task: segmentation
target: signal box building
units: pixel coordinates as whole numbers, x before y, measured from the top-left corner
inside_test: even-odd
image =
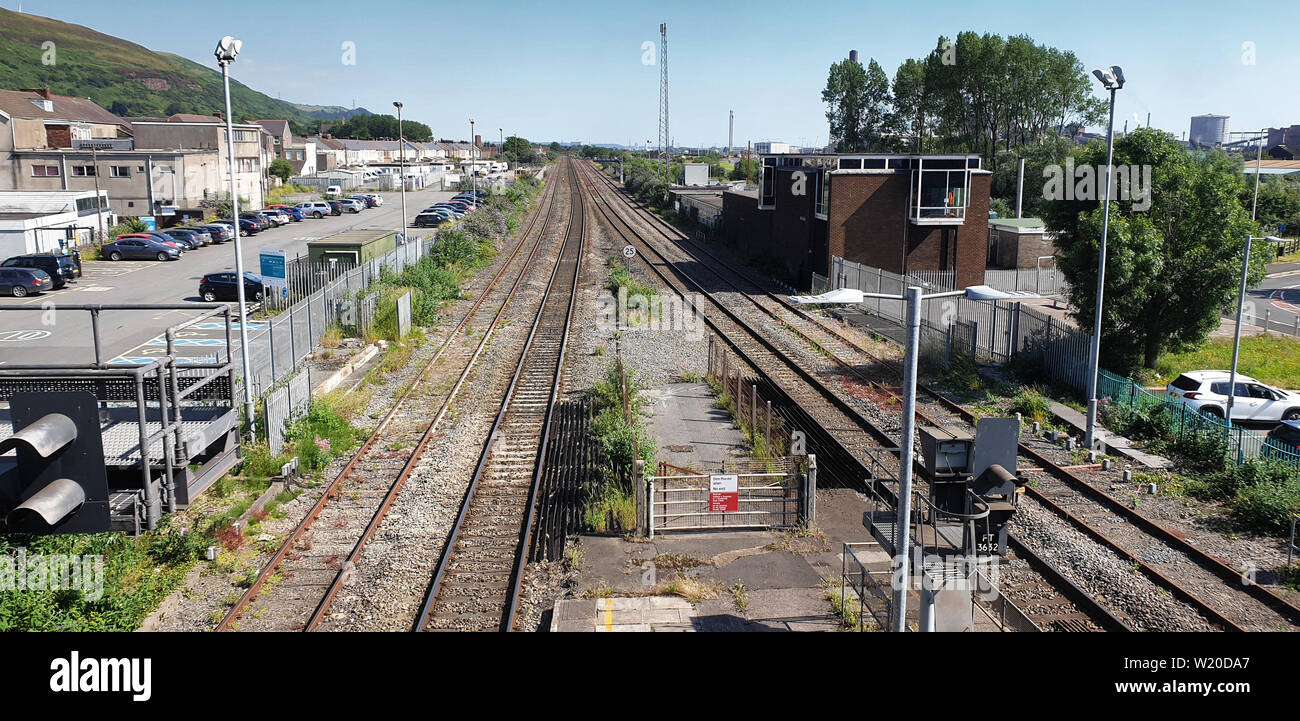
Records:
[[[982,284],[988,250],[988,214],[991,173],[982,169],[978,154],[922,155],[876,154],[784,154],[761,156],[761,174],[758,189],[723,193],[723,224],[725,239],[744,255],[781,268],[799,287],[809,287],[813,273],[829,277],[834,256],[899,274],[921,271],[953,271],[957,287]]]

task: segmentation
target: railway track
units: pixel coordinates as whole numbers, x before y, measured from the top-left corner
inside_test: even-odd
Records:
[[[217,631],[237,630],[237,619],[252,605],[272,578],[277,578],[275,602],[259,612],[259,630],[315,630],[324,619],[341,587],[353,572],[365,548],[419,462],[488,343],[540,251],[554,208],[556,189],[552,184],[508,255],[481,293],[342,471],[334,479],[301,522],[290,533],[254,581],[217,626]],[[449,378],[455,373],[456,380],[437,405],[433,402],[440,392],[432,386],[436,378]],[[476,329],[484,331],[477,345],[466,342],[466,331]]]
[[[1232,567],[1099,489],[1088,477],[1100,474],[1099,468],[1092,465],[1065,467],[1045,456],[1043,452],[1022,441],[1018,448],[1023,467],[1043,469],[1036,475],[1040,488],[1026,487],[1027,496],[1127,561],[1156,585],[1194,608],[1209,622],[1227,631],[1293,629],[1300,620],[1300,608],[1261,586],[1243,582],[1241,571]],[[897,401],[897,387],[879,378],[869,378],[858,369],[864,367],[885,371],[892,383],[901,382],[901,369],[896,363],[879,357],[820,318],[795,305],[762,280],[735,268],[657,217],[643,212],[642,217],[650,217],[664,240],[686,251],[693,261],[707,266],[721,279],[726,271],[740,281],[727,281],[792,332],[816,348],[837,366],[839,375],[851,378]],[[927,397],[918,407],[917,419],[932,425],[974,424],[977,416],[936,391],[922,385],[917,387]],[[620,193],[629,209],[638,210]]]
[[[552,271],[543,298],[498,411],[413,628],[417,631],[508,631],[512,628],[519,587],[526,568],[538,483],[541,476],[555,401],[562,381],[562,370],[585,244],[585,219],[582,196],[572,162],[566,162],[566,176],[570,185],[571,212],[560,255]]]
[[[792,334],[804,343],[810,343],[816,353],[803,353],[803,361],[811,370],[815,382],[827,393],[835,394],[822,378],[863,378],[857,369],[841,360],[833,351],[814,341],[799,328],[801,321],[797,308],[784,304],[788,314],[780,309],[783,299],[746,279],[740,281],[744,288],[730,277],[736,273],[714,255],[689,253],[673,241],[670,248],[657,247],[641,237],[639,247],[666,264],[676,267],[680,265],[704,266],[714,279],[711,286],[720,297],[724,288],[742,304],[751,304],[759,312],[766,315],[768,332],[772,335],[787,336]],[[1012,601],[1033,600],[1021,607],[1039,627],[1054,630],[1129,630],[1127,623],[1080,591],[1057,568],[1022,544],[1015,543],[1020,557],[1016,560],[1017,580],[1013,591],[1007,594]],[[861,406],[868,404],[867,399],[847,393],[858,423],[871,423],[862,414]],[[621,199],[628,211],[638,212],[603,175],[597,174],[601,185]],[[669,230],[656,227],[659,235],[671,242],[678,233],[660,219],[651,215],[653,219]],[[890,426],[888,432],[899,433],[899,423]],[[695,286],[703,288],[704,279],[698,279]],[[637,216],[644,222],[646,217],[637,212]]]

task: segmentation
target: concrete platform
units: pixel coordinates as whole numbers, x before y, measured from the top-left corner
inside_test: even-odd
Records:
[[[744,437],[731,423],[728,412],[715,406],[711,388],[703,382],[689,383],[681,382],[668,384],[647,392],[646,396],[650,401],[649,409],[652,414],[647,430],[660,443],[656,458],[678,467],[711,470],[719,468],[723,462],[737,458],[746,451]]]
[[[1104,445],[1107,453],[1120,456],[1143,464],[1152,468],[1169,468],[1174,465],[1170,460],[1158,455],[1147,453],[1134,447],[1129,439],[1110,432],[1100,426],[1099,421],[1096,436]],[[1052,412],[1064,422],[1080,432],[1086,431],[1086,415],[1057,402],[1052,402]]]
[[[746,609],[740,610],[732,596],[704,601],[695,607],[686,599],[675,596],[612,597],[592,599],[562,599],[555,604],[550,631],[555,632],[708,632],[841,631],[840,620],[832,614],[820,589],[799,588],[746,591]],[[827,610],[816,610],[823,605]]]

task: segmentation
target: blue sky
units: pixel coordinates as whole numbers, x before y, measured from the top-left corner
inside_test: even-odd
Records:
[[[498,128],[533,139],[628,143],[656,138],[659,68],[642,64],[642,42],[658,43],[658,23],[668,22],[672,136],[679,145],[726,144],[728,109],[736,111],[736,143],[768,139],[808,145],[826,143],[827,130],[820,95],[829,65],[856,49],[879,62],[889,75],[904,58],[924,56],[940,34],[951,37],[962,30],[1029,35],[1037,42],[1076,52],[1088,69],[1118,63],[1129,80],[1117,103],[1117,125],[1147,121],[1182,137],[1193,113],[1229,114],[1233,131],[1300,122],[1300,43],[1294,42],[1294,6],[1284,2],[1095,2],[1085,3],[1009,2],[687,2],[628,3],[551,0],[547,2],[436,3],[390,0],[380,3],[282,0],[278,3],[68,0],[28,0],[22,11],[53,17],[212,65],[211,49],[222,34],[234,34],[246,43],[232,75],[257,90],[295,102],[366,107],[375,112],[392,112],[392,100],[403,100],[406,116],[429,124],[438,136],[464,138],[472,116],[481,135],[495,140]],[[355,43],[356,65],[342,63],[344,42]],[[1243,43],[1254,43],[1254,65],[1243,63]]]

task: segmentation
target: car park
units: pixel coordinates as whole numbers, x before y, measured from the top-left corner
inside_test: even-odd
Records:
[[[376,203],[374,199],[365,195],[352,195],[348,199],[357,201],[362,204],[366,208],[376,207]]]
[[[361,202],[354,199],[346,198],[339,201],[340,207],[350,213],[360,213],[364,206]]]
[[[282,219],[280,215],[273,211],[265,210],[253,211],[258,216],[266,220],[270,227],[278,227],[289,222],[287,219]]]
[[[1237,374],[1233,402],[1232,421],[1237,422],[1270,422],[1300,420],[1300,393],[1274,388],[1248,376]],[[1167,385],[1166,392],[1170,399],[1217,418],[1224,418],[1226,413],[1230,372],[1222,370],[1186,371]]]
[[[129,259],[146,259],[163,261],[179,259],[183,252],[176,247],[165,244],[149,236],[139,235],[123,235],[113,242],[104,244],[101,248],[101,256],[113,261],[117,261]]]
[[[465,213],[448,207],[430,207],[420,212],[424,213],[436,213],[444,215],[450,219],[454,220],[458,220],[464,217]]]
[[[199,284],[199,295],[205,302],[212,302],[218,300],[238,300],[238,287],[235,280],[236,276],[235,272],[219,272],[204,275]],[[251,273],[244,272],[244,293],[246,301],[260,301],[264,299],[265,288],[261,277]]]
[[[287,225],[293,222],[293,218],[290,214],[279,208],[269,208],[263,211],[263,212],[271,217],[276,222],[280,225]]]
[[[37,268],[17,267],[0,267],[0,292],[20,298],[50,290],[54,287],[54,282],[49,274]]]
[[[54,253],[37,253],[11,257],[5,260],[0,266],[6,268],[24,268],[40,270],[46,274],[51,280],[51,285],[42,288],[42,290],[56,289],[64,287],[70,282],[74,282],[81,274],[80,269],[71,256]]]
[[[334,214],[330,204],[323,201],[311,201],[300,203],[297,207],[303,215],[319,219],[325,216]]]
[[[162,231],[152,231],[144,234],[151,235],[161,242],[166,243],[175,243],[183,251],[193,250],[201,246],[197,238],[179,234],[175,235]]]
[[[269,219],[257,213],[241,213],[240,218],[251,222],[255,224],[259,232],[274,226]]]

